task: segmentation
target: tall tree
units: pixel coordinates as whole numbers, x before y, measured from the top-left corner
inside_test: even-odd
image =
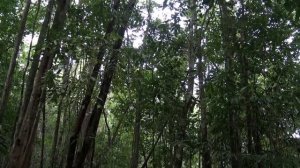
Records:
[[[39,69],[35,77],[33,89],[27,109],[25,114],[23,118],[20,118],[22,124],[21,125],[20,130],[17,134],[11,149],[10,154],[8,166],[9,168],[22,167],[26,168],[30,166],[30,161],[32,152],[33,144],[37,127],[39,113],[37,113],[37,108],[39,104],[42,93],[42,87],[45,81],[42,79],[45,75],[47,71],[51,68],[54,57],[58,50],[58,43],[61,39],[62,31],[65,23],[67,10],[69,6],[70,1],[66,0],[58,2],[53,24],[48,37],[48,45],[46,49],[43,57],[40,64]]]
[[[188,5],[190,13],[191,13],[190,21],[188,25],[188,29],[189,33],[188,38],[189,38],[188,45],[188,60],[187,77],[186,84],[187,86],[186,91],[184,97],[184,104],[183,109],[179,111],[178,118],[178,128],[177,133],[178,131],[177,139],[175,139],[179,142],[174,146],[174,163],[173,167],[176,168],[180,168],[182,167],[182,163],[184,159],[184,145],[186,141],[186,134],[189,123],[189,117],[188,119],[189,113],[191,113],[194,109],[195,102],[194,97],[194,90],[195,68],[195,63],[196,59],[195,44],[196,44],[195,37],[195,31],[197,28],[196,21],[197,17],[197,13],[196,9],[197,3],[195,0],[190,0]]]
[[[300,77],[299,58],[299,19],[298,3],[290,0],[273,1],[237,0],[169,1],[159,2],[150,0],[145,2],[135,0],[87,1],[52,0],[44,1],[39,0],[30,7],[24,31],[26,35],[20,48],[15,69],[13,73],[13,82],[0,129],[0,167],[22,167],[67,167],[71,168],[86,167],[198,167],[206,168],[217,167],[259,167],[299,167],[299,130],[300,126],[299,109],[299,81]],[[0,80],[5,81],[11,57],[15,53],[14,45],[19,28],[14,27],[19,24],[18,14],[23,15],[27,0],[2,0],[0,4]],[[36,45],[31,45],[27,39],[29,32],[33,44],[38,34],[39,38]],[[18,120],[15,132],[13,126],[17,114]],[[5,86],[0,84],[1,93]],[[12,146],[8,154],[8,149],[11,142]]]
[[[26,3],[21,17],[20,24],[18,28],[18,32],[15,39],[14,50],[10,63],[6,78],[0,101],[0,122],[1,122],[3,115],[6,109],[6,107],[11,90],[13,77],[14,76],[15,68],[17,63],[17,59],[22,41],[24,33],[28,15],[31,3],[31,0],[26,0]]]
[[[63,90],[64,94],[61,95],[58,106],[57,112],[57,116],[55,126],[55,130],[53,134],[53,140],[51,156],[51,167],[56,167],[58,164],[58,154],[57,150],[58,146],[59,130],[62,129],[60,125],[61,125],[61,121],[62,115],[63,105],[65,98],[66,95],[67,97],[68,86],[68,82],[70,75],[70,62],[69,57],[66,57],[64,60],[64,70],[62,80]]]
[[[83,124],[83,122],[92,98],[92,96],[96,82],[96,80],[99,74],[100,68],[102,64],[102,60],[104,56],[107,45],[108,44],[106,44],[109,39],[110,35],[114,32],[116,19],[114,14],[112,14],[112,17],[107,26],[105,34],[104,41],[100,47],[99,46],[99,50],[97,54],[97,61],[93,68],[90,78],[87,84],[87,90],[85,94],[85,96],[81,104],[79,115],[77,118],[72,135],[71,134],[69,145],[67,159],[67,166],[65,167],[71,167],[75,156],[75,152],[79,135],[80,132]],[[118,9],[120,5],[120,1],[118,0],[114,0],[112,6],[113,4],[113,13],[115,13]]]
[[[232,168],[237,168],[241,167],[241,150],[240,133],[238,125],[239,115],[234,103],[235,91],[234,70],[233,61],[236,56],[236,37],[235,19],[233,14],[233,10],[234,2],[232,1],[227,2],[223,0],[219,2],[221,13],[221,22],[222,38],[224,54],[225,68],[226,76],[225,81],[227,93],[226,101],[226,105],[228,116],[229,138],[231,153],[231,164]]]
[[[137,81],[137,86],[136,90],[137,94],[136,106],[135,113],[134,130],[133,136],[132,147],[131,165],[131,168],[138,168],[139,158],[140,144],[141,134],[140,136],[141,128],[142,111],[141,104],[142,104],[141,89],[139,88],[141,85],[141,81]],[[142,67],[140,67],[141,69],[142,71]],[[140,73],[138,72],[138,74],[142,74]],[[143,64],[142,62],[141,64]]]
[[[35,47],[35,52],[32,57],[32,61],[28,76],[26,81],[26,85],[24,95],[21,100],[22,101],[20,110],[16,122],[17,122],[15,130],[15,134],[16,136],[19,131],[20,127],[22,123],[22,118],[24,117],[27,107],[29,103],[31,93],[32,93],[35,76],[39,65],[40,58],[47,34],[50,21],[51,21],[51,16],[53,8],[54,2],[54,0],[49,0],[48,3],[44,20],[40,30],[40,32],[37,43]]]
[[[116,71],[116,68],[118,60],[118,53],[121,47],[125,31],[130,17],[136,3],[136,0],[130,0],[126,6],[123,16],[125,16],[121,21],[119,27],[119,28],[116,33],[120,37],[114,42],[111,55],[109,59],[109,61],[105,67],[105,69],[101,83],[100,92],[97,98],[96,104],[95,105],[92,111],[92,114],[90,119],[88,123],[88,126],[84,135],[84,140],[83,144],[76,157],[74,163],[73,162],[73,158],[69,159],[69,156],[72,155],[74,156],[74,152],[69,150],[68,157],[67,167],[83,167],[83,164],[85,160],[86,156],[95,137],[99,122],[100,116],[103,110],[105,103],[109,90],[114,72]]]

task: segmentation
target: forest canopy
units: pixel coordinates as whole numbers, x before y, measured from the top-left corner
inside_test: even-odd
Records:
[[[0,168],[127,168],[300,168],[300,12],[300,1],[293,0],[121,0],[1,0],[0,5]]]

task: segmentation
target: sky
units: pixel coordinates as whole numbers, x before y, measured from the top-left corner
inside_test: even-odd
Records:
[[[168,7],[163,8],[165,9],[155,7],[153,10],[153,14],[152,12],[151,15],[152,20],[160,19],[162,21],[170,20],[171,19],[173,14],[175,14],[175,9],[172,10]],[[129,28],[128,33],[130,35],[135,34],[133,35],[137,37],[133,39],[133,46],[134,48],[138,48],[142,43],[143,38],[143,34],[146,28],[146,26],[144,26],[141,31],[131,30]],[[154,2],[161,6],[163,5],[164,0],[152,0],[152,2]],[[145,10],[142,10],[142,16],[146,19],[148,15],[146,8]],[[179,23],[183,28],[184,26],[184,22],[182,18],[181,21]],[[177,8],[179,7],[179,3],[174,3],[174,7]],[[137,4],[140,5],[141,5],[141,3]]]

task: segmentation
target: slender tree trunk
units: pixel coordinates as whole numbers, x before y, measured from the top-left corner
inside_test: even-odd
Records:
[[[102,151],[106,151],[106,153],[109,153],[111,149],[112,151],[115,140],[116,141],[119,131],[119,130],[121,127],[121,126],[125,119],[127,112],[128,114],[129,107],[130,106],[128,106],[123,113],[122,117],[121,118],[118,122],[111,136],[111,138],[109,138],[109,140],[107,148],[106,148]],[[96,166],[95,167],[101,163],[101,158],[100,156],[100,161],[98,158],[98,162]],[[93,146],[94,144],[96,142],[93,142]]]
[[[239,53],[240,61],[239,59],[241,66],[240,64],[241,84],[241,88],[244,88],[242,93],[244,98],[243,105],[243,110],[245,111],[246,115],[246,120],[247,126],[246,124],[247,134],[247,149],[250,156],[254,155],[258,156],[261,155],[262,149],[260,140],[259,123],[259,110],[256,105],[251,102],[250,98],[252,94],[254,94],[250,89],[251,80],[250,82],[251,77],[249,65],[249,61],[247,57],[246,53]],[[242,26],[246,21],[245,12],[245,7],[244,0],[240,0],[240,3],[242,7],[241,17],[240,21]],[[246,33],[242,32],[239,41],[240,43],[240,47],[241,51],[245,51],[243,49],[243,45],[241,44],[244,44],[243,40],[247,40],[248,38]],[[257,166],[258,168],[262,168],[263,166],[262,161],[258,161],[253,164],[253,166]],[[255,82],[251,84],[256,86]],[[254,161],[249,160],[252,162]]]
[[[171,120],[168,124],[168,129],[169,139],[169,143],[172,144],[174,141],[175,143],[175,123],[174,121],[176,120]],[[169,159],[169,167],[172,168],[174,164],[174,149],[172,145],[171,146],[170,144],[170,149],[169,154],[170,158]]]
[[[40,164],[40,168],[43,168],[44,167],[44,163],[45,157],[44,159],[45,143],[45,135],[46,119],[45,107],[46,103],[46,87],[44,87],[43,92],[41,98],[40,106],[40,110],[42,114],[42,138],[41,153]]]
[[[211,156],[210,145],[208,139],[208,127],[207,110],[207,106],[205,100],[205,92],[204,83],[205,79],[206,67],[205,63],[206,61],[206,57],[204,57],[202,52],[203,50],[201,43],[202,39],[207,28],[207,24],[205,27],[204,25],[209,23],[209,18],[208,18],[206,22],[206,18],[205,18],[200,29],[203,32],[198,32],[197,28],[195,34],[196,38],[195,43],[200,42],[200,45],[195,46],[196,53],[197,59],[198,57],[197,70],[199,82],[199,99],[200,103],[199,104],[201,120],[200,121],[200,131],[199,135],[201,136],[200,140],[202,144],[202,146],[199,152],[199,162],[198,160],[199,167],[206,168],[211,168],[212,166]],[[211,7],[205,12],[208,13]],[[205,17],[210,17],[208,16],[203,16]],[[197,16],[194,17],[197,18]]]
[[[247,141],[247,146],[248,154],[252,155],[253,153],[254,155],[253,135],[254,122],[253,121],[252,109],[250,99],[249,80],[249,74],[248,61],[247,57],[244,53],[240,52],[239,54],[238,52],[240,66],[241,84],[240,88],[244,88],[242,90],[243,99],[244,97],[242,104],[242,110],[245,112],[246,116],[246,121]],[[240,0],[241,8],[241,15],[239,20],[240,24],[244,24],[245,23],[244,18],[245,20],[244,0]],[[243,44],[246,37],[246,33],[245,32],[241,32],[241,37],[237,39],[240,43],[239,47],[242,52],[243,50]]]
[[[136,168],[138,167],[139,157],[140,138],[140,134],[141,120],[141,108],[139,108],[140,104],[140,100],[137,103],[137,107],[138,107],[136,110],[135,115],[134,132],[132,146],[131,166],[131,168]],[[138,96],[138,100],[141,97],[139,96]]]
[[[104,118],[104,119],[107,131],[107,146],[110,147],[111,147],[112,144],[111,143],[112,138],[111,135],[111,129],[110,129],[108,120],[106,112],[105,111],[103,112]]]
[[[195,57],[195,52],[194,47],[195,49],[194,35],[195,25],[196,17],[195,19],[196,13],[196,1],[192,0],[190,0],[189,3],[190,10],[192,14],[189,24],[189,31],[188,62],[188,70],[187,89],[185,95],[185,99],[184,106],[183,110],[179,110],[178,123],[178,134],[176,138],[178,143],[174,146],[174,162],[173,167],[176,168],[181,168],[182,166],[184,151],[184,142],[186,138],[186,130],[189,124],[188,113],[192,111],[193,109],[193,97],[194,81],[195,75],[194,70],[196,55]]]
[[[178,142],[175,146],[174,149],[173,168],[180,168],[182,167],[184,151],[184,141],[186,138],[186,129],[188,125],[188,113],[193,109],[195,104],[194,100],[192,96],[191,96],[184,102],[185,104],[182,110],[180,111],[179,112],[179,122],[177,128],[178,126],[178,134],[176,138]]]
[[[16,120],[17,122],[15,130],[15,136],[17,135],[21,126],[28,104],[29,104],[30,96],[32,92],[33,88],[34,80],[38,67],[40,59],[40,55],[42,51],[48,30],[49,24],[51,19],[52,9],[53,11],[54,0],[49,0],[47,7],[46,14],[41,28],[40,33],[37,44],[35,48],[35,52],[32,57],[32,62],[28,77],[27,77],[25,90],[21,107],[19,113],[18,117]]]
[[[207,133],[207,114],[205,107],[203,107],[201,111],[201,127],[202,143],[203,147],[202,152],[202,167],[205,168],[211,168],[211,159],[209,145]]]
[[[199,98],[200,103],[201,119],[201,123],[200,127],[201,133],[202,151],[201,149],[202,153],[202,168],[211,168],[211,162],[210,149],[208,139],[208,132],[207,112],[206,105],[204,101],[205,92],[204,87],[204,78],[205,72],[204,63],[202,62],[202,58],[201,56],[199,62],[198,66],[200,66],[199,69],[199,76],[198,74],[199,80],[199,91],[200,89]]]
[[[261,142],[261,137],[260,133],[259,120],[260,119],[259,110],[260,109],[256,108],[253,110],[255,111],[254,114],[254,120],[255,124],[253,132],[254,146],[256,155],[259,156],[263,155],[262,154],[262,150],[263,150]],[[265,167],[262,160],[259,160],[257,164],[258,168],[261,168]]]
[[[141,167],[142,168],[146,168],[149,160],[153,153],[157,145],[163,134],[165,128],[167,124],[167,122],[165,122],[162,127],[156,140],[148,154],[144,161],[144,162]]]
[[[13,55],[12,55],[9,67],[4,85],[4,86],[0,102],[0,124],[3,117],[11,90],[12,82],[16,65],[17,63],[17,59],[19,52],[20,47],[25,29],[26,21],[27,23],[27,18],[29,11],[31,3],[31,0],[27,0],[22,14],[19,28],[15,41]]]
[[[65,156],[67,148],[65,145],[68,141],[70,129],[69,125],[70,121],[70,115],[68,115],[71,107],[68,108],[70,109],[65,109],[63,114],[62,129],[60,129],[59,134],[59,136],[57,144],[57,154],[58,158],[57,161],[59,163],[58,167],[62,168],[65,161],[66,157]],[[71,104],[70,97],[70,93],[68,93],[67,97],[66,95],[66,100],[67,104]],[[62,159],[59,159],[60,158]]]
[[[121,126],[125,119],[126,115],[127,114],[129,110],[129,105],[126,110],[125,110],[123,115],[119,122],[118,123],[112,135],[111,141],[110,144],[111,146],[109,147],[113,147],[112,146],[116,140],[117,136],[119,132],[119,130]]]
[[[201,164],[203,168],[211,168],[212,166],[210,146],[208,139],[208,128],[207,109],[205,99],[205,90],[204,86],[205,74],[206,73],[205,69],[205,59],[202,55],[200,46],[197,50],[198,60],[197,69],[198,69],[199,89],[199,99],[200,103],[199,104],[201,120],[200,121],[200,133],[202,146],[200,151],[201,153],[199,156],[199,168]]]
[[[101,67],[104,54],[105,54],[106,44],[103,43],[100,47],[97,56],[97,62],[94,67],[91,76],[87,85],[87,90],[85,94],[85,96],[81,104],[79,115],[77,118],[74,128],[73,132],[70,138],[68,151],[66,168],[71,168],[74,160],[77,143],[79,136],[80,131],[89,105],[91,101],[92,95],[96,81],[98,75]],[[115,17],[113,17],[111,21],[109,23],[106,29],[106,33],[104,38],[104,42],[108,40],[110,34],[114,31],[115,21]],[[116,11],[118,10],[120,4],[120,0],[115,0],[113,5],[113,9]]]
[[[241,85],[243,98],[242,103],[242,109],[244,113],[245,111],[246,117],[246,121],[247,141],[247,151],[250,157],[251,157],[255,154],[256,154],[254,145],[255,137],[255,129],[256,125],[255,118],[255,113],[256,113],[253,109],[250,99],[251,95],[249,83],[248,60],[245,54],[243,53],[239,53],[240,70],[241,80]],[[253,167],[256,163],[251,160],[249,160],[249,164]]]
[[[40,118],[41,112],[42,114],[45,109],[46,95],[46,87],[44,87],[41,94],[41,99],[38,106],[37,110],[39,111],[34,118],[32,122],[32,126],[33,128],[28,137],[28,143],[25,147],[24,152],[26,154],[22,155],[22,157],[23,163],[22,168],[26,168],[30,167],[31,161],[32,156],[34,148],[34,141],[36,138],[37,130]]]
[[[51,161],[50,163],[52,168],[56,167],[58,157],[57,156],[57,151],[58,135],[60,128],[61,130],[60,125],[61,120],[62,106],[64,97],[63,99],[63,96],[60,100],[60,101],[58,105],[57,116],[55,124],[55,128],[54,133],[52,146],[51,155]]]
[[[100,114],[102,113],[110,87],[113,76],[116,70],[116,68],[118,60],[119,51],[121,47],[124,36],[125,30],[126,30],[129,19],[136,3],[136,0],[130,0],[128,5],[125,11],[124,16],[127,18],[123,18],[126,20],[123,20],[117,33],[118,34],[120,38],[116,41],[113,47],[113,50],[108,63],[106,67],[105,66],[104,74],[100,88],[100,92],[97,98],[96,104],[95,105],[92,111],[91,119],[89,121],[87,131],[84,135],[85,135],[82,147],[79,151],[77,157],[76,155],[74,166],[75,168],[79,168],[83,167],[83,164],[87,154],[94,139],[95,138],[100,118]]]
[[[52,168],[57,167],[56,164],[59,163],[57,159],[58,159],[57,150],[58,136],[60,128],[61,119],[61,115],[63,108],[62,104],[63,105],[66,92],[68,90],[69,70],[70,72],[69,65],[69,59],[68,57],[63,61],[65,61],[63,79],[62,86],[64,86],[63,91],[64,89],[65,93],[62,94],[58,105],[57,117],[56,122],[55,129],[53,137],[52,151],[51,154],[51,166]]]
[[[235,50],[236,50],[235,44],[236,38],[235,39],[236,34],[234,26],[235,25],[234,20],[234,16],[229,13],[233,10],[233,2],[229,1],[221,0],[219,2],[221,10],[221,27],[223,42],[225,62],[226,81],[227,99],[226,107],[228,111],[229,138],[231,154],[231,164],[232,168],[241,168],[241,150],[240,137],[238,128],[237,123],[239,121],[239,117],[237,111],[234,106],[236,106],[231,102],[232,98],[234,98],[235,94],[234,72],[233,65],[233,59],[236,54]]]
[[[34,23],[33,28],[31,34],[31,39],[29,47],[29,50],[27,56],[27,62],[23,73],[22,80],[21,90],[20,97],[20,101],[17,112],[19,112],[21,108],[22,102],[22,98],[24,94],[25,85],[26,77],[26,73],[27,73],[30,62],[30,58],[33,44],[32,45],[33,41],[35,35],[37,19],[38,19],[41,3],[41,0],[38,0],[37,9],[34,20],[33,25]],[[16,126],[16,122],[15,121],[14,129],[15,131]]]
[[[95,141],[93,141],[92,146],[92,148],[90,152],[90,166],[88,167],[93,168],[94,167],[93,164],[94,166],[93,161],[94,163],[95,149]]]
[[[50,32],[48,44],[43,57],[40,64],[39,69],[35,77],[34,85],[28,106],[25,114],[23,118],[20,118],[22,122],[19,133],[17,134],[10,152],[10,156],[8,166],[8,168],[26,168],[30,166],[27,161],[28,156],[31,156],[32,152],[33,144],[34,137],[37,127],[33,124],[37,114],[37,109],[40,102],[42,91],[42,87],[44,83],[43,78],[45,74],[49,69],[52,65],[53,59],[58,50],[58,45],[60,42],[61,37],[63,28],[65,23],[66,17],[66,13],[69,6],[69,0],[63,0],[58,2],[58,4],[54,20],[53,25]]]
[[[48,59],[43,59],[42,64],[41,62],[40,70],[36,77],[36,81],[34,87],[35,88],[32,93],[30,104],[28,106],[27,114],[24,116],[20,132],[15,140],[11,150],[10,158],[8,166],[8,168],[20,168],[24,166],[25,157],[25,153],[28,144],[32,144],[31,141],[35,138],[28,138],[33,134],[30,132],[35,131],[35,128],[33,124],[36,117],[35,118],[37,111],[37,107],[39,103],[41,95],[41,86],[42,84],[41,79],[45,72],[48,66]]]

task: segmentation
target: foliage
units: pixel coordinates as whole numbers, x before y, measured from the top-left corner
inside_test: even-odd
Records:
[[[174,167],[175,146],[183,146],[183,167],[199,167],[205,151],[209,151],[212,167],[232,167],[232,131],[238,132],[240,167],[300,167],[299,159],[300,101],[300,69],[299,58],[300,38],[299,34],[300,2],[290,0],[271,0],[257,1],[253,0],[225,1],[204,0],[200,2],[170,0],[162,2],[148,0],[139,2],[130,19],[122,44],[122,48],[117,51],[118,62],[104,110],[101,115],[96,137],[85,161],[85,166],[91,165],[95,167],[130,167],[134,145],[133,140],[136,135],[135,129],[137,114],[140,113],[139,152],[139,166],[147,162],[148,167]],[[111,9],[115,1],[80,0],[73,2],[69,10],[66,26],[59,33],[63,37],[51,67],[42,79],[45,84],[47,92],[46,101],[46,133],[42,132],[42,118],[38,119],[39,123],[36,137],[34,154],[32,158],[32,167],[39,167],[43,159],[44,168],[51,165],[54,137],[54,129],[58,131],[55,167],[65,166],[69,139],[83,103],[83,99],[88,90],[94,65],[99,61],[99,53],[104,52],[100,70],[96,78],[91,78],[96,82],[81,130],[86,129],[103,80],[104,69],[110,68],[109,60],[114,52],[114,42],[122,38],[117,34],[127,9],[125,1],[120,1],[120,7],[116,10]],[[13,137],[16,119],[21,116],[20,111],[22,87],[28,76],[26,65],[27,59],[32,60],[32,54],[28,54],[28,42],[23,39],[22,51],[19,57],[14,77],[13,88],[0,130],[0,160],[8,155],[8,149]],[[22,3],[17,1],[3,0],[0,5],[0,82],[5,80],[18,24],[18,16],[22,8]],[[33,32],[39,36],[41,24],[45,14],[46,4],[42,1],[39,14],[37,3],[32,5],[24,34],[25,40]],[[188,104],[188,83],[191,76],[193,81],[192,105]],[[224,23],[224,13],[221,1],[228,7],[229,13],[227,19],[232,19],[236,24],[230,26],[230,20]],[[157,12],[164,12],[169,10],[170,18],[156,18]],[[230,71],[228,68],[228,59],[226,55],[228,49],[232,50]],[[234,110],[235,130],[230,125],[230,114]],[[113,32],[106,35],[107,27],[114,21]],[[182,121],[186,122],[184,129],[184,135],[180,135]],[[227,26],[233,34],[224,34],[224,29]],[[80,134],[79,144],[83,145],[84,134]],[[188,110],[185,120],[181,114]],[[231,42],[225,41],[229,37],[236,40]],[[0,93],[5,88],[1,82]],[[195,61],[190,68],[191,58]],[[134,45],[139,40],[140,46]],[[22,76],[25,70],[25,81]],[[44,133],[45,139],[41,140]],[[203,136],[206,131],[207,137]],[[42,147],[44,154],[42,158]]]

